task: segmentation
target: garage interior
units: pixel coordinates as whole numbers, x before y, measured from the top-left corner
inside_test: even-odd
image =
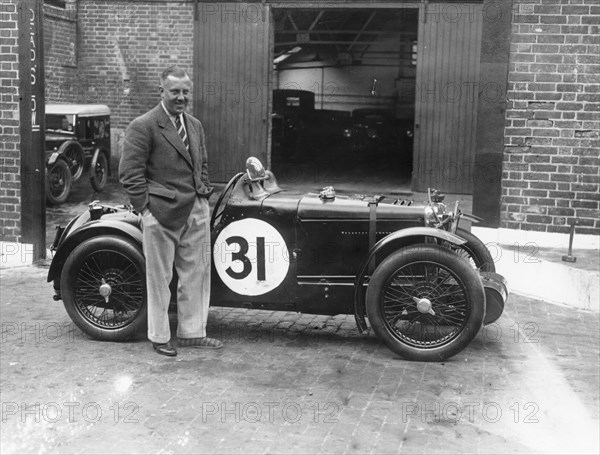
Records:
[[[410,192],[413,160],[413,131],[414,127],[418,24],[418,9],[399,9],[347,8],[341,9],[273,8],[274,43],[273,52],[273,101],[271,121],[271,165],[279,180],[286,185],[298,183],[334,186],[341,189],[388,188],[396,192]]]

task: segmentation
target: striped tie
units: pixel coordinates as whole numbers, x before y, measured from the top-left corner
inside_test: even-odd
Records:
[[[189,143],[187,135],[184,127],[181,121],[180,116],[179,114],[176,118],[175,123],[177,130],[179,134],[182,139],[187,151],[189,152]]]

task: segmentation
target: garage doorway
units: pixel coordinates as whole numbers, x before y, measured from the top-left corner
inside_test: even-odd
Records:
[[[368,8],[272,8],[273,48],[271,166],[283,184],[330,185],[357,190],[381,187],[392,188],[397,192],[410,191],[413,156],[417,46],[419,19],[419,8],[378,9]]]

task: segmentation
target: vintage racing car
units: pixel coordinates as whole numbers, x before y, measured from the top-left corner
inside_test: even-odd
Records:
[[[484,244],[468,231],[458,226],[461,217],[476,220],[472,215],[462,214],[457,203],[451,211],[446,209],[441,194],[432,190],[429,203],[419,205],[403,200],[379,196],[339,195],[330,186],[319,192],[305,194],[280,188],[273,173],[265,170],[257,159],[249,157],[246,172],[236,174],[220,193],[211,217],[211,245],[198,245],[198,253],[212,257],[212,305],[278,310],[328,315],[354,314],[360,332],[368,331],[367,318],[374,332],[391,350],[407,359],[438,362],[459,353],[476,336],[482,325],[494,322],[502,313],[508,292],[505,280],[495,272],[493,259]],[[104,340],[125,340],[145,328],[147,319],[145,269],[139,215],[128,206],[112,207],[93,202],[88,210],[58,229],[53,246],[54,254],[47,280],[54,282],[55,300],[62,299],[69,315],[79,328],[94,338]]]
[[[46,185],[46,200],[53,205],[61,204],[67,200],[73,183],[85,174],[89,177],[91,185],[96,192],[102,191],[107,181],[111,156],[110,121],[110,110],[106,105],[90,104],[47,104],[45,112]]]

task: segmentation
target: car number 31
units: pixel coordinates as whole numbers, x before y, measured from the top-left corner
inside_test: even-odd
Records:
[[[241,295],[253,296],[262,295],[277,288],[284,280],[288,273],[290,260],[288,248],[281,234],[272,226],[268,223],[258,219],[248,218],[231,223],[222,230],[216,239],[213,250],[213,256],[215,268],[220,278],[225,285],[234,292]]]

